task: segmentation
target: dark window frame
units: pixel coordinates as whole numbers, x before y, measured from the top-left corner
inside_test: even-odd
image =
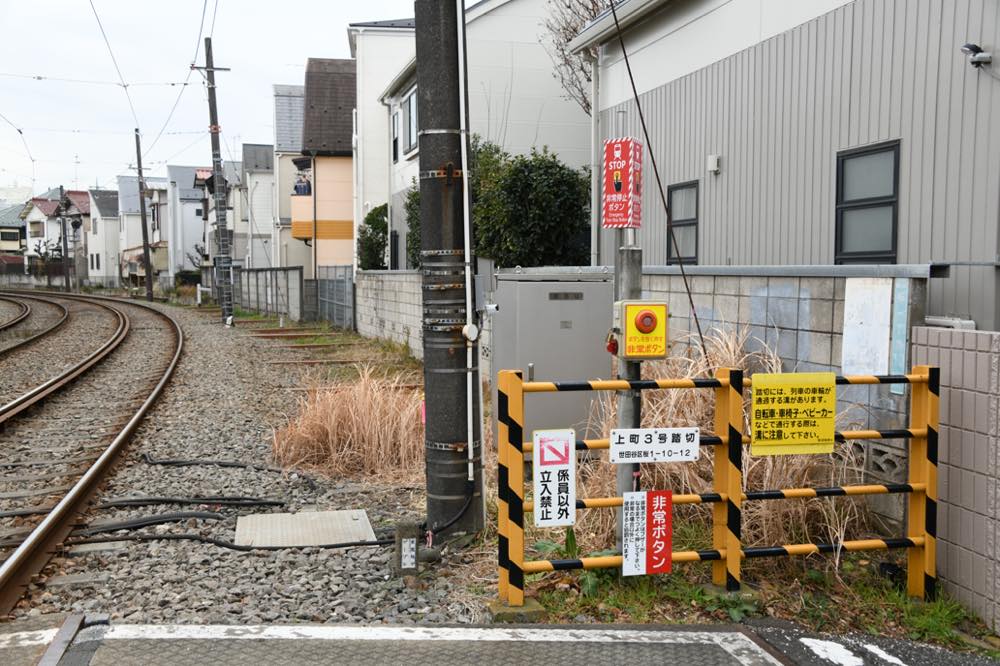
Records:
[[[401,116],[401,123],[405,123],[403,130],[403,135],[405,139],[405,144],[402,151],[403,156],[407,156],[413,152],[417,147],[418,143],[419,121],[417,117],[417,105],[416,88],[413,89],[404,95],[400,107],[402,111]]]
[[[898,215],[900,164],[900,142],[899,139],[837,152],[836,173],[835,233],[835,264],[870,263],[895,264],[898,260]],[[893,193],[889,196],[870,197],[845,201],[843,195],[845,162],[850,158],[892,151],[893,157]],[[842,251],[843,235],[843,215],[845,211],[862,210],[869,208],[891,207],[891,251],[847,252]]]
[[[679,228],[694,227],[695,239],[695,256],[672,257],[673,235],[667,229],[667,247],[666,264],[670,265],[682,263],[686,265],[697,265],[699,248],[698,227],[700,212],[700,182],[698,179],[669,185],[667,191],[667,200],[671,208],[672,217],[672,198],[673,192],[678,190],[694,188],[695,192],[695,209],[693,218],[678,220],[671,218],[671,226],[675,231]]]
[[[392,142],[392,162],[397,163],[399,158],[400,150],[399,151],[400,137],[400,110],[393,111],[391,116],[392,134],[391,140]]]

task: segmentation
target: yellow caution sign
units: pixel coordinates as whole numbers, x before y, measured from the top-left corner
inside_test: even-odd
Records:
[[[751,452],[754,456],[793,454],[832,454],[835,438],[836,392],[836,374],[822,373],[802,373],[754,374],[752,378],[753,393],[752,397]]]
[[[667,303],[646,301],[620,301],[616,310],[618,317],[617,326],[623,338],[621,349],[621,357],[625,359],[656,359],[665,358],[667,354]]]

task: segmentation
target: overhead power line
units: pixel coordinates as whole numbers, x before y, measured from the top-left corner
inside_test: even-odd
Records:
[[[148,156],[163,135],[171,120],[177,108],[191,77],[193,70],[189,68],[186,75],[183,86],[179,89],[178,94],[163,124],[153,140],[144,151],[144,156]],[[202,9],[198,35],[196,41],[196,48],[190,64],[193,66],[196,63],[201,46],[201,40],[205,22],[208,0],[203,0],[203,5]]]
[[[125,93],[136,127],[140,126],[139,122],[131,96],[128,90],[128,84],[126,83],[114,54],[100,18],[95,6],[93,0],[89,0],[89,2],[112,61],[119,79],[121,86]]]
[[[117,81],[110,81],[49,76],[7,72],[0,72],[0,77],[9,78],[13,78],[46,82],[58,82],[87,85],[110,86],[123,88],[141,86],[160,86],[171,87],[188,85],[188,82],[179,82],[169,81],[159,82],[155,81],[143,82],[134,82],[126,85]]]
[[[34,187],[35,181],[35,165],[36,161],[31,152],[25,137],[23,129],[14,124],[11,120],[1,113],[0,114],[0,118],[12,127],[18,134],[22,142],[26,154],[32,166],[32,187]]]

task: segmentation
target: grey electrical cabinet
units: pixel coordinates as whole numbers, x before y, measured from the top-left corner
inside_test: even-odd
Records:
[[[608,269],[563,274],[547,269],[516,269],[497,272],[494,295],[497,310],[492,316],[492,362],[493,380],[500,369],[520,369],[528,379],[529,364],[533,364],[534,379],[541,381],[576,381],[611,378],[612,357],[605,349],[605,339],[611,325],[613,301],[613,276]],[[527,441],[535,429],[575,428],[579,439],[596,435],[596,431],[588,432],[588,422],[593,414],[596,421],[599,400],[614,395],[595,392],[536,393],[526,396],[524,434]]]

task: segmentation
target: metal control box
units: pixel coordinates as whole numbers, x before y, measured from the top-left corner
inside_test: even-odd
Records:
[[[617,340],[617,353],[620,358],[627,360],[650,360],[666,358],[668,349],[668,311],[666,302],[638,300],[615,301],[614,310],[613,334]]]

